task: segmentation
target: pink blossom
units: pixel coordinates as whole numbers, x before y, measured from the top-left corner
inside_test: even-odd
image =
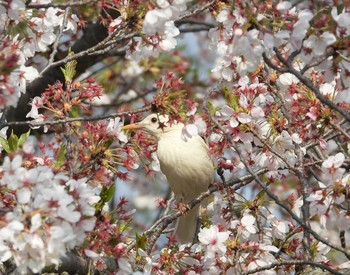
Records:
[[[307,32],[307,30],[310,26],[310,23],[309,23],[313,16],[312,12],[309,10],[302,10],[298,15],[298,20],[293,26],[293,30],[291,36],[291,43],[295,49],[297,49],[301,48],[302,44],[303,41]]]
[[[272,227],[272,235],[278,239],[284,240],[285,236],[289,231],[289,223],[286,221],[277,219],[276,217],[271,214],[268,216],[268,220],[269,220]]]
[[[22,157],[18,155],[11,160],[6,156],[3,166],[3,176],[1,184],[15,193],[17,203],[13,211],[7,213],[0,230],[0,250],[2,255],[1,260],[5,260],[12,257],[17,266],[20,273],[27,273],[27,267],[34,272],[39,272],[47,263],[58,264],[61,258],[65,253],[83,242],[87,232],[93,229],[95,209],[91,205],[100,200],[86,183],[86,179],[73,180],[62,174],[54,174],[48,166],[40,166],[29,169],[22,167]],[[67,188],[60,184],[66,180]]]
[[[188,124],[184,126],[182,130],[181,137],[184,141],[187,141],[188,138],[191,138],[198,135],[198,129],[196,125],[194,124]]]
[[[345,9],[340,13],[338,15],[337,8],[338,7],[333,7],[331,13],[331,14],[338,25],[337,30],[337,35],[340,35],[341,33],[345,36],[348,36],[350,33],[350,25],[349,12]]]
[[[341,167],[345,159],[345,157],[343,153],[339,153],[334,156],[329,156],[322,164],[322,171],[324,172],[325,176],[330,177],[335,180],[336,179],[340,179],[344,173],[345,171],[345,169]],[[328,184],[331,184],[333,182],[328,182]]]
[[[336,41],[336,37],[331,33],[329,32],[325,32],[320,35],[321,36],[312,35],[306,40],[304,41],[303,46],[307,48],[312,50],[312,54],[315,56],[319,56],[324,55],[326,48],[331,45]]]
[[[281,12],[283,11],[284,12],[288,10],[292,7],[292,3],[291,3],[288,1],[285,1],[278,3],[276,7],[277,10]]]
[[[107,131],[109,132],[120,141],[126,143],[128,140],[126,136],[122,130],[123,122],[122,123],[120,117],[117,117],[113,119],[110,119],[109,123],[107,127]]]
[[[319,109],[315,107],[311,107],[309,111],[306,115],[311,119],[315,121],[318,117],[320,115],[319,110]]]
[[[257,232],[257,228],[255,224],[256,222],[256,220],[254,216],[249,214],[245,214],[239,222],[239,220],[235,220],[231,222],[231,228],[237,228],[239,235],[242,239],[243,240],[247,240],[249,237]]]
[[[231,232],[219,232],[219,230],[217,226],[216,225],[212,225],[208,228],[202,228],[198,234],[198,238],[201,244],[202,244],[207,247],[206,248],[206,258],[213,259],[217,253],[220,256],[225,254],[227,249],[226,245],[224,243],[228,240],[230,233]]]

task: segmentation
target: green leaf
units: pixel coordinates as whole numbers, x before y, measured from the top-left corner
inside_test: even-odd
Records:
[[[101,211],[104,205],[112,199],[114,194],[114,184],[109,187],[103,186],[101,191],[100,194],[100,198],[101,198],[98,202],[94,204],[94,206],[97,211]]]
[[[65,78],[65,81],[69,83],[71,83],[76,73],[76,68],[77,62],[76,60],[72,60],[66,63],[64,68],[61,68],[61,70]],[[68,56],[70,56],[74,55],[74,52],[70,50],[69,51]]]
[[[61,144],[57,152],[57,160],[54,166],[57,167],[63,166],[62,165],[66,159],[66,155],[65,157],[66,151],[66,147],[62,145]]]
[[[207,102],[207,107],[210,113],[213,115],[213,111],[214,107],[211,101],[209,99]]]
[[[105,149],[107,149],[112,145],[114,140],[112,139],[110,139],[106,141],[105,144]]]
[[[138,248],[140,248],[144,250],[146,249],[147,239],[146,235],[142,234],[140,236],[137,232],[136,235],[136,246],[137,250],[136,250],[137,252]]]
[[[0,136],[0,144],[4,150],[8,153],[10,153],[10,148],[8,142],[8,140]]]
[[[29,131],[21,135],[18,141],[18,146],[22,146],[28,137],[30,133],[30,130],[27,130]]]
[[[115,190],[115,186],[114,184],[109,187],[106,187],[104,186],[100,194],[101,200],[106,203],[107,202],[108,202],[113,198]]]
[[[239,105],[239,97],[234,95],[234,93],[226,88],[225,87],[223,91],[224,97],[229,106],[235,110],[236,110]]]
[[[266,194],[267,193],[263,190],[262,190],[255,196],[256,200],[257,198],[258,200],[263,199]]]
[[[13,24],[13,28],[8,29],[10,35],[14,36],[19,33],[24,36],[28,36],[28,24],[27,24],[24,22],[19,22],[15,24]]]
[[[132,228],[129,226],[129,222],[123,222],[118,225],[119,229],[119,232],[125,232],[130,230]]]
[[[317,250],[318,243],[319,242],[315,241],[311,243],[310,247],[311,257],[316,257],[316,256],[318,253],[318,248]]]
[[[70,116],[71,117],[73,118],[81,116],[80,115],[79,110],[81,109],[75,106],[74,105],[71,109]]]
[[[103,187],[100,193],[100,201],[97,202],[94,206],[96,210],[102,210],[103,206],[109,201],[112,199],[115,191],[115,187],[114,184],[109,187],[103,186]]]
[[[218,106],[216,107],[214,107],[211,101],[208,101],[207,103],[207,107],[209,111],[212,116],[215,116],[216,112],[222,108]]]
[[[17,134],[16,136],[13,132],[13,130],[9,138],[8,139],[8,143],[10,152],[15,152],[17,150],[18,146],[18,140],[19,140],[17,136]]]

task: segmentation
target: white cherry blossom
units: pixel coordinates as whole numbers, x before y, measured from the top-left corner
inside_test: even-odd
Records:
[[[256,233],[257,233],[257,228],[255,224],[256,222],[256,220],[254,216],[250,214],[246,214],[248,215],[244,215],[240,221],[239,220],[235,220],[231,222],[231,228],[235,229],[236,228],[237,228],[239,236],[243,239],[241,240],[246,240],[252,235]]]
[[[205,257],[209,259],[213,259],[217,253],[220,257],[221,256],[225,254],[227,249],[225,244],[224,243],[228,240],[230,233],[231,232],[219,232],[219,230],[217,226],[216,225],[212,225],[208,228],[202,228],[198,234],[198,238],[201,244],[205,246],[206,248],[206,255]]]
[[[22,167],[22,157],[18,155],[11,160],[6,156],[2,170],[3,176],[1,185],[14,191],[17,203],[14,209],[6,214],[0,227],[0,242],[1,262],[13,257],[20,273],[26,274],[28,268],[35,272],[40,272],[43,267],[48,264],[58,264],[62,256],[67,252],[83,242],[87,232],[93,229],[95,209],[91,206],[100,199],[98,198],[86,182],[86,179],[73,180],[62,174],[54,174],[48,166],[40,166],[29,169]],[[66,188],[61,182],[66,181]],[[76,195],[79,199],[75,200]]]
[[[341,178],[345,171],[345,169],[341,167],[345,159],[345,157],[343,153],[339,153],[333,156],[329,156],[322,164],[322,170],[327,178],[334,180],[339,179]],[[327,186],[328,185],[333,183],[334,182],[331,181],[327,182]]]
[[[123,125],[123,121],[122,123],[120,117],[117,117],[113,119],[110,119],[109,123],[107,126],[107,131],[111,133],[114,136],[120,141],[126,143],[128,140],[125,134],[122,130],[121,128]]]

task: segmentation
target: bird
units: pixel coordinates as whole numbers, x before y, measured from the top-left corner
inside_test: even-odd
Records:
[[[162,115],[157,113],[153,113],[144,118],[141,122],[126,125],[121,128],[124,130],[143,130],[155,137],[158,143],[156,153],[159,160],[161,172],[165,175],[170,187],[173,192],[178,203],[187,205],[190,201],[197,197],[203,192],[207,191],[209,186],[214,180],[214,166],[210,156],[208,146],[201,136],[197,135],[184,139],[182,133],[184,127],[183,123],[174,121],[170,124],[168,115]],[[196,234],[198,230],[198,221],[201,209],[199,204],[198,204],[178,218],[174,233],[181,244],[194,243],[196,239]],[[206,202],[202,200],[201,204],[205,207]]]

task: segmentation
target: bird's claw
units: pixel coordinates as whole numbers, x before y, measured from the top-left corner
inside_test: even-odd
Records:
[[[176,208],[180,211],[182,215],[186,215],[187,211],[189,210],[189,206],[185,203],[180,202],[176,203]]]

